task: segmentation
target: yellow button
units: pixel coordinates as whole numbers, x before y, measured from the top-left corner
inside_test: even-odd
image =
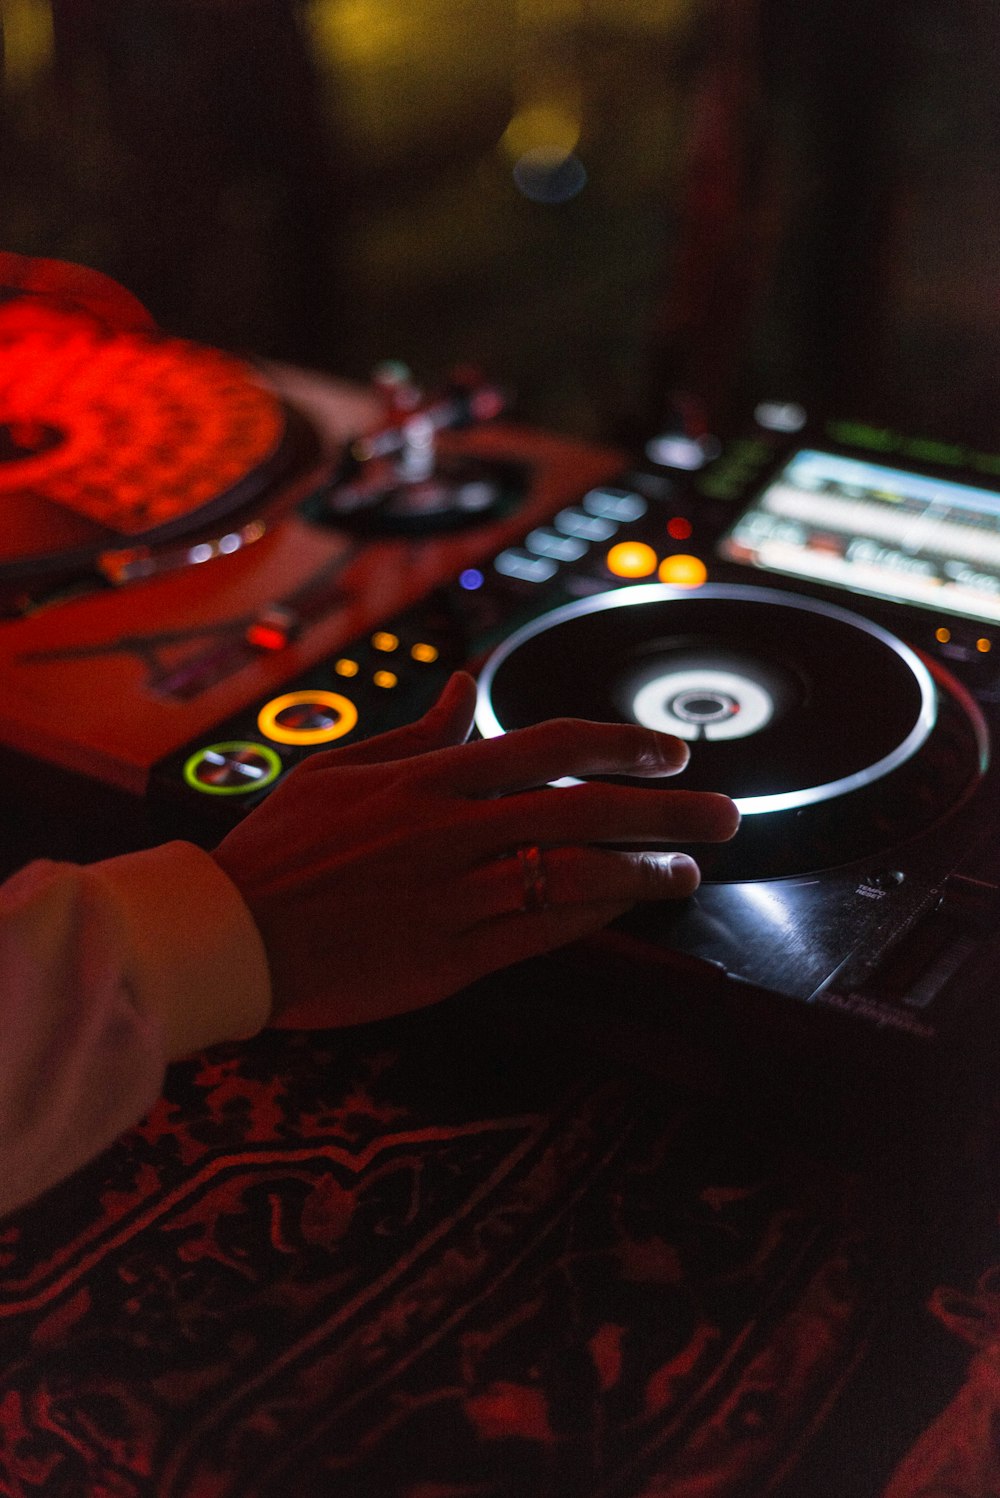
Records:
[[[399,637],[387,631],[378,631],[371,638],[372,646],[377,650],[387,653],[397,650],[399,643]]]
[[[623,541],[610,548],[605,559],[606,566],[614,575],[624,578],[638,578],[652,575],[656,570],[658,558],[653,548],[647,544],[639,541]]]
[[[697,588],[704,584],[707,579],[707,570],[704,563],[698,558],[691,555],[678,553],[667,557],[660,565],[658,575],[660,581],[674,586],[686,588]]]
[[[343,677],[351,678],[357,675],[359,670],[359,665],[357,661],[349,658],[340,658],[335,662],[334,667],[335,672]]]
[[[394,688],[397,685],[398,679],[394,672],[386,670],[379,670],[374,673],[373,678],[374,684],[384,689]]]
[[[436,647],[428,643],[418,642],[411,649],[411,657],[416,661],[423,663],[432,663],[438,659],[439,653]]]
[[[333,741],[349,733],[358,721],[357,709],[350,700],[338,694],[317,689],[307,689],[285,694],[271,700],[259,713],[257,723],[260,732],[273,741],[290,745],[312,745]],[[296,726],[279,721],[281,714],[299,706],[317,709],[320,715],[331,714],[329,722],[312,728]]]

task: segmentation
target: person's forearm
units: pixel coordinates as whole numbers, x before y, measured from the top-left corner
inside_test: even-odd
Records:
[[[160,1092],[166,1064],[207,1044],[252,1033],[267,1019],[270,999],[266,961],[257,931],[239,895],[208,855],[184,843],[87,867],[41,862],[29,866],[0,888],[0,1194],[0,1210],[8,1210],[36,1196],[96,1154],[145,1113]]]
[[[143,1011],[158,1016],[163,1026],[168,1060],[176,1060],[217,1042],[251,1036],[266,1023],[272,1002],[267,957],[258,929],[237,888],[209,854],[185,842],[172,842],[145,852],[115,858],[87,867],[84,877],[99,890],[120,923],[122,961],[127,965],[127,978]]]

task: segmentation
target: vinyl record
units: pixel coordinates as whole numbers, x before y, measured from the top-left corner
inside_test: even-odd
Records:
[[[0,544],[0,583],[83,571],[115,549],[158,546],[192,534],[262,500],[312,452],[313,437],[241,359],[148,329],[108,329],[90,315],[26,298],[0,304],[0,495],[6,520]]]
[[[691,746],[690,764],[670,786],[726,792],[737,800],[744,820],[735,841],[723,848],[695,850],[706,874],[721,879],[763,878],[830,867],[890,849],[931,825],[963,800],[985,769],[986,731],[978,712],[956,684],[932,671],[918,654],[878,625],[845,610],[811,599],[745,587],[708,586],[692,593],[654,584],[622,589],[568,605],[525,625],[498,648],[481,673],[478,727],[487,736],[559,716],[638,723],[683,737]]]

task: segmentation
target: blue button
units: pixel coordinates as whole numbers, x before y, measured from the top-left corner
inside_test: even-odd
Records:
[[[587,492],[582,501],[582,506],[590,515],[624,523],[635,521],[646,514],[648,507],[647,502],[640,495],[628,490],[612,488],[599,488]]]
[[[618,530],[618,525],[612,520],[588,515],[578,508],[567,508],[558,513],[553,523],[556,529],[563,534],[588,541],[603,541],[609,539]]]
[[[649,440],[644,451],[650,460],[663,466],[687,472],[698,471],[720,454],[721,446],[716,437],[693,438],[683,435],[665,434]]]
[[[561,535],[549,528],[539,528],[534,530],[526,537],[524,545],[531,553],[551,558],[560,562],[573,562],[585,555],[589,549],[589,543],[574,537]]]
[[[499,554],[493,564],[496,570],[503,575],[523,581],[537,584],[549,580],[557,571],[557,565],[554,561],[513,548],[509,548]]]

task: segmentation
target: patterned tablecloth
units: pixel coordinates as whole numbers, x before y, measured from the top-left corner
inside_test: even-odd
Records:
[[[657,1081],[573,1041],[565,1019],[531,1022],[543,1009],[529,968],[509,978],[512,1009],[498,1025],[495,994],[363,1031],[265,1035],[172,1068],[165,1096],[145,1121],[96,1162],[0,1227],[0,1494],[7,1495],[396,1498],[785,1498],[904,1498],[984,1498],[998,1493],[994,1424],[1000,1405],[1000,1294],[966,1250],[987,1251],[997,1212],[981,1194],[955,1263],[952,1283],[932,1282],[950,1253],[915,1256],[932,1278],[894,1264],[884,1177],[804,1150],[793,1135],[737,1103]]]

